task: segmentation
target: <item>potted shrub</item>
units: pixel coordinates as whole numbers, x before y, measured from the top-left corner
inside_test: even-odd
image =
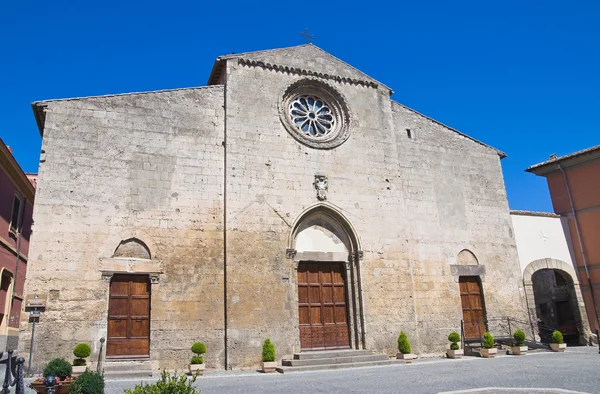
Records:
[[[481,356],[485,358],[494,358],[497,353],[497,348],[494,347],[495,341],[494,342],[494,337],[488,332],[486,332],[483,337],[483,347],[480,351]]]
[[[84,343],[76,345],[73,351],[74,356],[76,357],[73,362],[72,371],[72,376],[76,378],[84,372],[86,371],[87,367],[85,358],[89,357],[91,353],[91,347]]]
[[[202,355],[207,351],[205,344],[201,342],[197,342],[192,345],[191,349],[195,356],[193,356],[189,365],[189,370],[190,374],[193,374],[201,376],[203,375],[205,368],[204,361]]]
[[[72,383],[74,379],[72,377],[72,367],[70,363],[63,359],[54,359],[44,366],[43,377],[37,378],[32,382],[30,387],[34,389],[38,393],[45,394],[46,391],[44,383],[44,379],[48,377],[56,377],[56,382],[53,393],[56,394],[68,394]]]
[[[261,368],[264,373],[268,373],[275,372],[277,366],[277,362],[275,360],[276,356],[275,351],[275,347],[271,342],[269,338],[268,338],[263,342]]]
[[[464,353],[464,349],[460,349],[460,345],[458,343],[461,339],[460,335],[456,332],[451,332],[448,336],[448,340],[451,342],[450,349],[447,349],[446,353],[448,358],[454,359],[457,358],[461,358]]]
[[[511,351],[513,355],[524,355],[528,352],[528,347],[524,345],[524,341],[526,337],[525,333],[521,330],[516,330],[514,334],[513,333],[513,337],[515,341],[515,346],[511,346]]]
[[[396,356],[397,359],[402,359],[406,361],[404,362],[411,363],[416,357],[416,355],[412,354],[410,344],[407,335],[402,331],[401,331],[397,340],[398,346],[398,352]]]
[[[80,376],[75,379],[71,385],[70,394],[104,394],[105,383],[104,382],[104,377],[100,374],[96,372],[90,371],[84,371]]]
[[[566,343],[564,343],[563,336],[561,332],[557,330],[555,330],[552,335],[550,347],[551,347],[552,351],[557,352],[564,352],[566,347],[567,347]]]

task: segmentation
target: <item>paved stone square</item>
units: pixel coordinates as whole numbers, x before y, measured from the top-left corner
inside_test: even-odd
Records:
[[[405,365],[285,374],[264,374],[253,372],[208,371],[205,377],[199,378],[197,386],[201,389],[203,394],[226,393],[418,393],[600,393],[600,355],[596,347],[573,347],[562,353],[541,352],[523,356],[503,356],[492,359],[468,357],[460,360],[434,359],[419,360],[409,365]],[[124,388],[132,388],[140,380],[107,381],[107,394],[122,393]]]

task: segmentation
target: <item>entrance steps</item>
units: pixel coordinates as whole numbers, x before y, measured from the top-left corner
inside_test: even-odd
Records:
[[[368,350],[339,350],[337,351],[315,351],[298,353],[294,354],[293,359],[286,359],[282,360],[282,366],[276,369],[278,372],[285,373],[319,370],[327,370],[385,365],[398,364],[404,364],[405,360],[390,359],[389,355],[377,354]]]
[[[131,360],[115,360],[107,359],[103,366],[105,378],[110,380],[119,379],[142,378],[152,377],[152,369],[149,359]]]

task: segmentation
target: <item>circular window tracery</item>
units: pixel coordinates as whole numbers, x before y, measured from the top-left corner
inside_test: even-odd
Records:
[[[313,148],[328,149],[335,147],[343,143],[349,136],[348,127],[350,118],[345,98],[336,90],[318,79],[302,79],[292,84],[285,89],[280,97],[279,108],[281,121],[291,135],[300,142]]]
[[[292,121],[301,132],[308,136],[318,138],[330,134],[335,127],[335,120],[333,112],[327,103],[323,100],[317,97],[310,95],[301,95],[291,101],[289,109]]]

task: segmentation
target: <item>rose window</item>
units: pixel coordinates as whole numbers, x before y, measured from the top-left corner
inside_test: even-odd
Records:
[[[314,96],[307,95],[303,95],[297,97],[289,103],[289,111],[293,124],[305,135],[314,138],[325,137],[335,129],[335,120],[332,110],[328,104],[321,99]]]

